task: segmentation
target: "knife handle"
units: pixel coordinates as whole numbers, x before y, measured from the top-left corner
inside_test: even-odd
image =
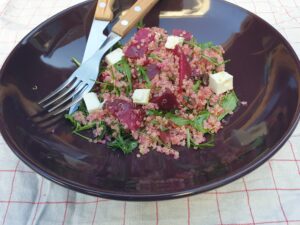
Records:
[[[114,17],[112,9],[114,4],[115,0],[98,0],[96,8],[95,17],[95,19],[105,21],[111,21],[113,18]]]
[[[126,13],[125,15],[120,17],[120,19],[117,24],[116,23],[112,29],[112,31],[123,37],[146,15],[154,6],[159,0],[138,0]]]

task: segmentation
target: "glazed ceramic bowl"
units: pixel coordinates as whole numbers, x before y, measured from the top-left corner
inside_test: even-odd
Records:
[[[298,58],[289,44],[275,29],[258,17],[243,9],[224,1],[214,0],[193,1],[187,0],[163,0],[153,9],[145,19],[146,26],[159,26],[170,31],[175,28],[184,29],[193,33],[200,42],[212,41],[216,44],[222,44],[226,50],[225,59],[232,59],[225,70],[234,75],[235,90],[240,100],[247,102],[247,106],[241,106],[235,114],[228,118],[223,130],[217,135],[215,147],[199,151],[177,148],[180,152],[181,158],[176,160],[152,151],[140,159],[134,154],[126,156],[119,152],[113,152],[104,145],[91,144],[71,134],[71,126],[65,121],[61,120],[53,130],[42,128],[31,117],[40,110],[36,103],[62,82],[76,69],[70,57],[82,58],[95,4],[89,1],[68,9],[46,21],[31,32],[17,45],[4,64],[0,74],[0,128],[4,138],[14,153],[31,168],[46,178],[71,189],[88,194],[107,198],[125,200],[160,200],[186,196],[207,191],[236,180],[255,169],[262,164],[281,148],[295,128],[299,119],[300,85],[300,67]],[[127,8],[134,1],[121,1],[121,8]],[[122,41],[127,41],[134,31]]]

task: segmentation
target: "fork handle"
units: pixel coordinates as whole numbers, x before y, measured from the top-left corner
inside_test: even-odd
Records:
[[[159,0],[138,0],[126,13],[125,15],[120,17],[120,19],[116,25],[112,28],[112,31],[123,37],[147,14],[154,6]]]
[[[98,0],[96,8],[95,17],[95,19],[105,21],[111,21],[113,18],[113,10],[112,12],[113,5],[115,1],[116,0]]]

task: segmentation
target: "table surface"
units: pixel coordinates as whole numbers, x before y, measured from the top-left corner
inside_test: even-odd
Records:
[[[31,170],[25,165],[13,154],[0,135],[0,224],[13,225],[27,224],[50,225],[62,224],[83,225],[87,224],[116,225],[186,225],[253,224],[300,224],[300,213],[299,209],[300,193],[300,126],[298,126],[290,139],[276,155],[262,166],[247,176],[221,188],[202,194],[187,198],[160,202],[125,202],[108,200],[89,196],[74,192],[59,186],[43,178]],[[5,59],[13,48],[21,39],[25,35],[37,25],[49,17],[66,8],[83,0],[0,0],[0,65],[2,65]],[[230,0],[230,1],[255,13],[270,23],[284,35],[300,57],[300,0]]]

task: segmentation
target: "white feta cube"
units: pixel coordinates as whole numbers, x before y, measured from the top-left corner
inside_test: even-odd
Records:
[[[169,36],[168,35],[167,41],[165,45],[166,48],[169,49],[175,49],[175,46],[179,44],[182,44],[184,42],[184,38],[183,37],[175,36],[171,36],[173,35]]]
[[[83,96],[83,99],[84,101],[88,112],[91,113],[95,111],[95,110],[102,109],[104,104],[104,102],[102,103],[100,102],[96,93],[92,92],[88,93]]]
[[[228,73],[224,71],[219,73],[211,74],[209,76],[209,86],[214,93],[218,95],[226,92],[233,89],[233,76]]]
[[[105,56],[105,62],[109,65],[113,65],[117,63],[122,60],[122,59],[124,55],[123,50],[120,48],[118,48],[116,49]]]
[[[150,94],[151,90],[149,89],[135,89],[132,98],[133,99],[133,103],[139,104],[143,104],[144,105],[149,103]]]

